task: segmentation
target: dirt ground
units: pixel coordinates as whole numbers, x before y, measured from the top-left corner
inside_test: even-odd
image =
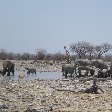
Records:
[[[82,81],[78,79],[76,80],[69,80],[71,79],[63,80],[39,80],[39,79],[27,81],[21,78],[15,81],[13,80],[0,80],[0,112],[112,112],[112,80],[98,81],[97,80],[97,84],[104,92],[104,93],[99,90],[98,91],[99,94],[97,94],[83,93],[82,90],[84,90],[92,85],[92,81]],[[59,71],[61,70],[61,65],[57,66],[57,64],[53,65],[52,67],[51,63],[49,66],[44,64],[37,65],[37,63],[33,63],[28,61],[14,61],[16,65],[15,69],[17,70],[24,71],[24,67],[28,66],[32,66],[36,68],[38,70]],[[0,61],[0,67],[2,70],[2,61]]]
[[[0,112],[51,112],[49,111],[54,112],[112,112],[112,81],[110,80],[97,82],[97,83],[99,86],[104,92],[104,93],[99,90],[99,94],[90,94],[81,92],[80,90],[90,87],[92,83],[91,81],[81,82],[78,80],[70,81],[72,80],[40,80],[26,81],[21,79],[17,81],[11,81],[9,82],[5,81],[1,81],[0,84]]]

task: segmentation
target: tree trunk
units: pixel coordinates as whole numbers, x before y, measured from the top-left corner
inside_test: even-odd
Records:
[[[80,60],[82,57],[79,53],[78,56]]]
[[[89,56],[90,62],[92,58],[91,52]]]
[[[101,57],[100,53],[99,55],[98,53],[97,59],[100,59]]]

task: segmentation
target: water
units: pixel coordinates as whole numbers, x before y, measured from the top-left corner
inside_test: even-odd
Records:
[[[36,75],[31,73],[32,74],[27,74],[27,72],[25,71],[23,72],[19,71],[15,71],[15,75],[13,77],[11,73],[11,76],[7,76],[5,75],[4,77],[0,75],[0,80],[18,80],[19,73],[20,74],[24,74],[25,76],[25,78],[23,79],[28,80],[33,80],[37,79],[50,80],[62,79],[62,72],[37,72]]]

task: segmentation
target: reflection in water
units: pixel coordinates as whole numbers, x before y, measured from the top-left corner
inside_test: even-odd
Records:
[[[19,73],[20,74],[24,74],[25,76],[25,78],[23,79],[28,80],[41,79],[45,79],[43,80],[49,79],[47,80],[52,79],[61,79],[62,77],[62,72],[37,72],[35,76],[35,74],[29,74],[31,75],[27,74],[27,72],[16,71],[14,76],[3,76],[5,77],[1,76],[0,79],[1,80],[5,80],[6,83],[7,81],[7,83],[12,80],[18,80]],[[11,75],[12,75],[12,74],[11,73]]]

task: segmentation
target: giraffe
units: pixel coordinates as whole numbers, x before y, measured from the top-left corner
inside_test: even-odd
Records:
[[[65,53],[65,59],[67,63],[71,63],[70,54],[68,50],[67,51],[66,46],[64,46],[65,51],[66,55]]]

